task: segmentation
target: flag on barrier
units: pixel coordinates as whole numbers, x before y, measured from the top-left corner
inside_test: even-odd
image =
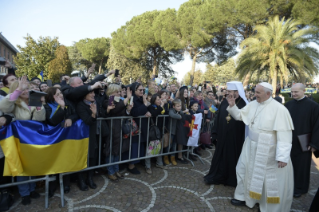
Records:
[[[187,146],[193,146],[197,147],[198,145],[198,143],[200,132],[202,120],[202,113],[200,113],[192,115],[192,119],[191,123],[189,123],[190,132],[189,133],[189,137],[188,141]]]
[[[54,127],[40,122],[32,121],[16,121],[7,126],[0,129],[0,143],[5,156],[4,176],[34,176],[54,174],[66,172],[78,171],[87,167],[87,160],[89,137],[89,126],[85,124],[82,120],[78,120],[77,122],[73,123],[71,127],[63,128],[59,125]]]

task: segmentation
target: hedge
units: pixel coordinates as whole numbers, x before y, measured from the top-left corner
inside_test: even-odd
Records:
[[[293,99],[293,98],[290,97],[290,94],[286,93],[282,93],[281,95],[285,98],[285,103],[287,103],[289,101]],[[319,104],[319,94],[318,93],[316,94],[312,94],[313,100]]]

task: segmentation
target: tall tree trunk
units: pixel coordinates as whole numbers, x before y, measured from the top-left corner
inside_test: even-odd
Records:
[[[247,86],[249,82],[251,77],[251,73],[249,72],[245,77],[244,81],[243,82],[243,87],[245,88]]]
[[[102,59],[99,66],[99,74],[102,74],[102,69],[103,59]]]
[[[271,93],[275,94],[276,93],[277,83],[277,67],[276,70],[275,69],[272,81],[273,92]]]
[[[153,75],[156,75],[157,69],[157,60],[156,62],[157,56],[156,50],[157,49],[153,48],[153,55],[154,53],[153,62]]]
[[[157,67],[156,64],[157,63],[153,64],[153,75],[156,75],[156,71]]]
[[[193,84],[194,79],[195,69],[196,64],[197,54],[195,54],[194,58],[193,56],[192,66],[190,80],[190,86],[194,85]]]
[[[280,88],[281,88],[285,87],[283,86],[284,84],[283,80],[283,76],[281,74],[280,79]]]

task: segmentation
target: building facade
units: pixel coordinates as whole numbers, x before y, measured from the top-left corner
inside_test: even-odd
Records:
[[[8,59],[13,66],[15,66],[14,62],[13,61],[13,56],[17,56],[15,55],[19,52],[18,51],[2,34],[1,32],[0,35],[0,60],[4,60]],[[0,75],[5,75],[8,73],[8,69],[2,64],[0,64]]]

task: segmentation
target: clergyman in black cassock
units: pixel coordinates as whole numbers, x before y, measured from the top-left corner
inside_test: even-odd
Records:
[[[304,96],[305,88],[306,87],[302,84],[299,83],[294,85],[291,89],[292,95],[294,99],[286,103],[286,107],[289,111],[293,121],[294,126],[293,135],[292,147],[291,152],[291,159],[294,171],[294,197],[299,197],[303,194],[307,193],[309,188],[310,178],[311,160],[313,151],[319,150],[319,105],[315,102],[311,100]],[[310,151],[303,152],[298,138],[299,135],[303,135],[311,133],[311,137],[309,145],[310,147]]]
[[[228,106],[228,101],[223,101],[220,106],[216,117],[214,122],[214,126],[212,132],[213,140],[217,137],[217,142],[215,152],[213,156],[209,173],[204,177],[205,184],[222,184],[235,187],[237,186],[236,167],[239,157],[241,153],[243,144],[245,140],[245,124],[241,121],[237,121],[231,118],[228,122],[226,118],[230,116],[226,109],[229,105]],[[244,99],[239,96],[236,100],[236,106],[240,109],[246,106]]]

